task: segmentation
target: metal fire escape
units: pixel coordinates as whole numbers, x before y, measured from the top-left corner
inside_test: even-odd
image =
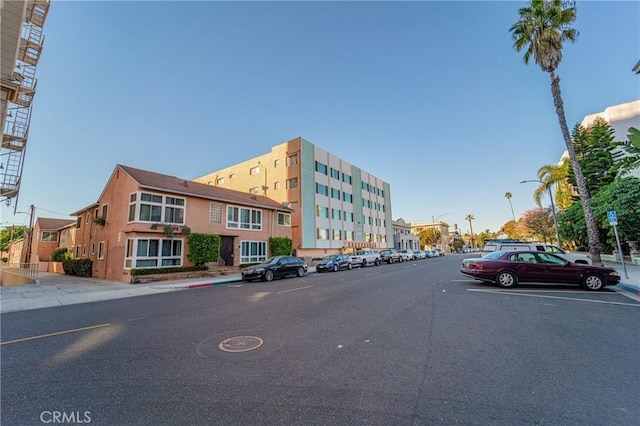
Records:
[[[12,203],[12,199],[16,198],[16,206],[20,186],[31,115],[31,108],[37,87],[36,69],[42,50],[44,42],[43,27],[46,19],[50,4],[49,0],[28,0],[26,9],[25,19],[22,25],[21,35],[18,48],[15,69],[12,75],[12,82],[16,84],[16,90],[11,92],[7,104],[7,112],[0,151],[0,200],[5,200],[8,207]]]

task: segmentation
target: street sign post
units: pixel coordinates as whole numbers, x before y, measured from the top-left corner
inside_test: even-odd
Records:
[[[618,233],[617,228],[618,223],[616,211],[608,211],[607,213],[610,225],[613,227],[614,231],[621,262],[623,267],[624,272],[627,279],[629,278],[624,260],[624,253],[623,253]]]

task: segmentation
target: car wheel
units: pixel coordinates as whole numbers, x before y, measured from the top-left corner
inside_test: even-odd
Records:
[[[597,291],[595,290],[600,290],[604,287],[604,283],[602,278],[600,276],[593,274],[589,274],[584,278],[582,287],[586,289],[586,290]]]
[[[364,260],[362,262],[362,266],[364,269],[367,265],[367,262],[368,261]]]
[[[380,261],[379,259],[375,259],[374,264],[376,265],[374,266],[378,266],[380,265]]]
[[[297,272],[297,276],[299,277],[303,277],[305,275],[305,271],[303,267],[298,267]]]
[[[503,288],[510,288],[515,287],[518,283],[517,276],[513,273],[508,271],[504,271],[499,273],[496,277],[496,281],[497,285]]]
[[[352,270],[353,266],[351,262],[349,263],[348,264],[348,270]]]
[[[393,264],[393,259],[391,258],[389,258],[387,262],[389,264]]]
[[[264,274],[264,280],[268,282],[272,281],[274,277],[274,275],[273,271],[269,270],[267,270]]]
[[[332,267],[333,272],[337,272],[338,270],[339,269],[337,264],[334,264],[333,269]]]

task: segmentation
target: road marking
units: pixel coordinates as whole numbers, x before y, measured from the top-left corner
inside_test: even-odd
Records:
[[[380,274],[380,272],[377,272],[373,273],[365,274],[365,276],[371,276]]]
[[[314,285],[310,285],[308,286],[307,286],[296,288],[286,290],[277,292],[277,294],[280,294],[295,291],[309,288],[314,287]]]
[[[599,300],[585,299],[564,297],[533,294],[521,293],[505,291],[490,290],[472,289],[467,289],[467,291],[477,292],[481,292],[497,294],[514,295],[519,296],[530,297],[545,298],[565,300],[571,300],[588,302],[595,303],[612,304],[616,305],[631,306],[640,307],[640,304],[625,303],[619,302],[612,302]]]
[[[0,347],[2,345],[22,342],[37,339],[56,336],[61,335],[83,331],[88,330],[105,327],[111,326],[110,322],[109,323],[97,325],[79,328],[58,332],[40,335],[18,339],[13,340],[0,343]]]

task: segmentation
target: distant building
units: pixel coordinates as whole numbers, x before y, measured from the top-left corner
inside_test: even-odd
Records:
[[[439,248],[446,252],[450,252],[450,243],[451,241],[449,235],[449,226],[446,222],[438,221],[433,222],[411,222],[411,230],[413,234],[419,236],[421,231],[424,229],[434,229],[440,233],[440,237],[438,243],[433,246],[435,247],[422,247],[422,249],[426,249]]]
[[[411,230],[412,225],[401,218],[395,221],[392,221],[393,231],[393,238],[394,248],[400,250],[408,249],[415,250],[421,250],[419,237],[413,234]]]
[[[195,181],[216,187],[227,188],[248,193],[265,195],[292,209],[292,235],[296,256],[319,257],[329,253],[348,252],[362,248],[387,248],[391,246],[393,237],[390,187],[387,182],[328,152],[302,138],[300,137],[272,147],[270,152],[194,179]]]
[[[30,250],[29,263],[38,264],[41,271],[48,271],[48,263],[53,252],[60,247],[66,247],[70,252],[74,244],[72,237],[70,238],[77,220],[48,218],[38,218],[35,223],[30,246]]]

